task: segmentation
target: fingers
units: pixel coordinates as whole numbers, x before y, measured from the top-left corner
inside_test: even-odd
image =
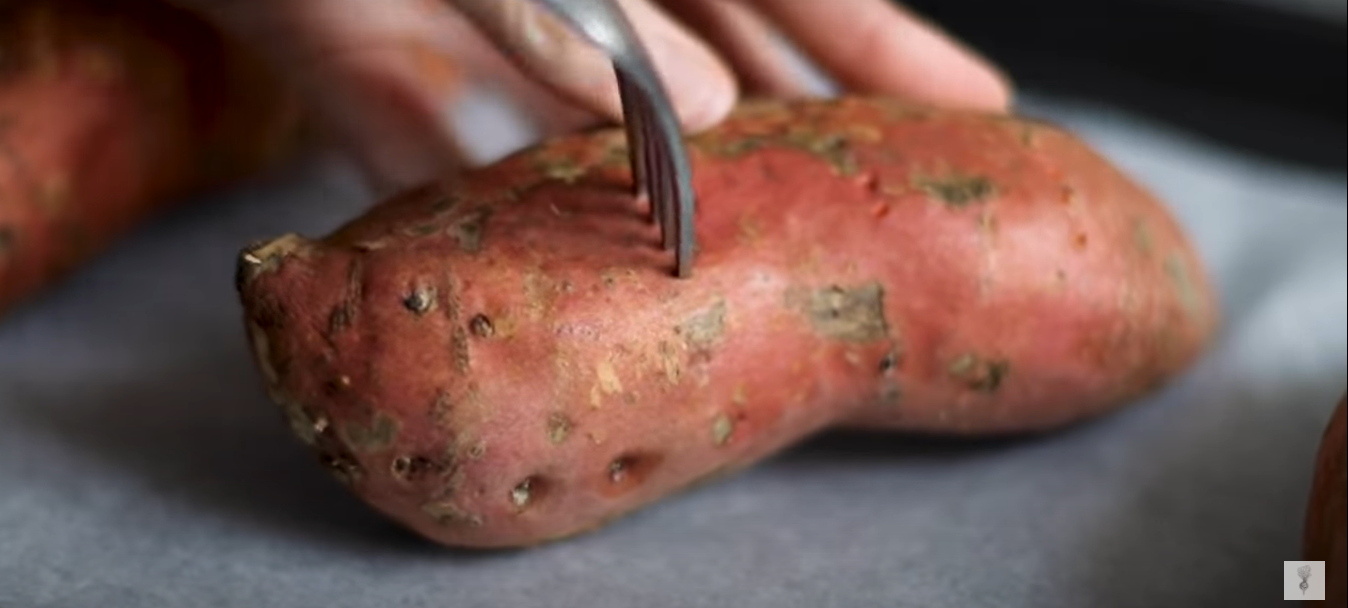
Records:
[[[808,0],[742,0],[749,3],[778,26],[847,90],[887,94],[919,102],[949,107],[1002,111],[1009,107],[1012,93],[1009,82],[993,66],[934,27],[889,0],[847,0],[843,3]]]
[[[338,145],[350,151],[381,191],[407,187],[444,174],[462,165],[465,155],[456,141],[448,113],[465,84],[460,62],[454,58],[458,49],[444,43],[435,33],[452,14],[440,6],[435,13],[423,3],[400,1],[372,3],[365,0],[274,0],[235,3],[215,15],[226,25],[269,55],[306,97]]]
[[[465,14],[526,73],[577,105],[611,120],[621,118],[621,105],[611,63],[603,53],[575,34],[549,12],[528,0],[456,0],[452,3]],[[685,128],[696,132],[717,122],[727,113],[737,97],[737,88],[733,73],[706,44],[647,0],[619,0],[625,12],[649,53]]]
[[[773,27],[756,12],[741,2],[721,0],[662,0],[661,4],[674,16],[697,32],[717,50],[734,71],[744,92],[763,96],[792,97],[807,94],[809,90],[786,60],[783,41]]]
[[[622,116],[610,60],[530,0],[273,0],[266,2],[210,3],[212,14],[273,57],[289,78],[308,94],[316,110],[381,187],[393,189],[441,176],[469,162],[451,111],[475,76],[506,92],[544,136]],[[885,93],[929,103],[1000,110],[1010,102],[1010,87],[992,67],[930,26],[884,0],[658,0],[619,0],[648,50],[687,130],[697,131],[715,124],[729,112],[741,88],[765,95],[794,96],[810,92],[776,32],[781,30],[847,89]]]

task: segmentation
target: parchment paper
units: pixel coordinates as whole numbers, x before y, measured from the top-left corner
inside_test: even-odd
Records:
[[[1120,608],[1266,608],[1280,603],[1281,561],[1299,559],[1301,528],[1316,443],[1345,382],[1348,233],[1344,174],[1315,174],[1234,154],[1109,109],[1032,99],[1026,109],[1074,128],[1171,203],[1202,251],[1225,297],[1226,325],[1214,352],[1179,383],[1118,415],[1053,436],[991,444],[946,443],[854,435],[826,435],[740,475],[663,502],[596,533],[535,550],[481,555],[436,549],[384,521],[337,487],[292,437],[263,393],[246,351],[232,279],[235,252],[248,240],[294,230],[318,235],[361,210],[370,196],[342,165],[316,161],[180,210],[149,226],[71,280],[0,322],[0,608],[376,607],[529,608],[727,607]],[[481,119],[477,127],[490,136],[510,125]]]

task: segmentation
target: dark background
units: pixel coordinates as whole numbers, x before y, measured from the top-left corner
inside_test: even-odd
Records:
[[[1345,25],[1281,10],[1235,3],[1161,0],[905,0],[903,4],[925,15],[1005,68],[1021,89],[1110,103],[1263,156],[1337,172],[1345,168]]]

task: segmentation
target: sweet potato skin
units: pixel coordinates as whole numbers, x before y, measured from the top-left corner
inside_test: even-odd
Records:
[[[1309,498],[1304,530],[1303,551],[1305,561],[1325,561],[1326,592],[1324,605],[1339,608],[1348,607],[1348,529],[1348,454],[1345,450],[1345,436],[1348,431],[1348,393],[1342,397],[1324,431],[1317,454],[1312,488]]]
[[[1164,206],[1069,133],[1030,120],[911,107],[885,99],[850,97],[837,100],[746,103],[720,127],[691,139],[701,245],[692,279],[675,279],[645,210],[627,194],[629,175],[620,132],[604,131],[553,140],[458,179],[396,196],[320,241],[289,235],[244,250],[237,279],[250,341],[271,396],[331,470],[377,509],[441,544],[480,547],[526,546],[585,531],[696,482],[745,467],[825,427],[844,425],[956,434],[1044,431],[1107,412],[1168,381],[1200,357],[1218,322],[1217,302],[1194,252]]]
[[[293,93],[257,58],[198,17],[158,0],[17,0],[0,5],[0,315],[90,259],[155,212],[186,195],[257,171],[286,153],[296,140],[299,113]]]

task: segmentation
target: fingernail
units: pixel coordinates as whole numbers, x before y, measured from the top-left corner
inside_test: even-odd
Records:
[[[730,111],[738,96],[735,82],[724,69],[708,60],[704,60],[697,49],[689,49],[680,41],[664,36],[658,36],[649,43],[651,53],[684,129],[694,132],[706,129],[719,123]]]
[[[700,131],[717,123],[730,112],[737,93],[735,79],[709,52],[676,31],[671,31],[663,22],[640,22],[640,24],[650,24],[642,33],[647,50],[663,84],[681,124],[685,131]]]
[[[490,88],[480,87],[467,90],[457,102],[450,115],[456,137],[462,144],[468,161],[477,164],[493,162],[538,140],[540,134],[531,125],[529,119],[508,96]]]

